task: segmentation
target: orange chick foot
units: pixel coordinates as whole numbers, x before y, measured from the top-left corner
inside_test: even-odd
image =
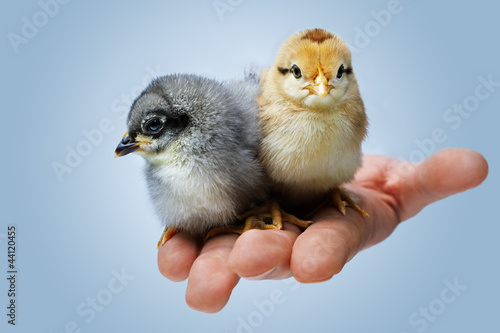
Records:
[[[163,232],[161,237],[157,245],[157,249],[161,246],[165,244],[176,232],[176,229],[171,227],[166,227]]]
[[[348,192],[340,188],[337,188],[332,191],[333,204],[345,217],[346,213],[346,208],[347,206],[351,207],[359,213],[364,217],[368,217],[369,215],[351,196]]]
[[[210,230],[205,239],[224,233],[234,233],[241,234],[246,231],[253,229],[264,230],[274,229],[279,230],[283,230],[283,222],[287,222],[298,226],[302,228],[306,228],[314,222],[310,221],[305,221],[283,211],[279,205],[275,200],[266,203],[260,207],[246,212],[238,216],[237,219],[244,222],[244,224],[239,225],[215,228]]]

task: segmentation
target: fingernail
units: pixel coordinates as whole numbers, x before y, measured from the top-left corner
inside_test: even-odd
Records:
[[[272,275],[272,274],[276,269],[278,267],[273,267],[273,268],[261,274],[254,276],[248,277],[244,277],[245,279],[250,280],[263,280],[267,278]]]

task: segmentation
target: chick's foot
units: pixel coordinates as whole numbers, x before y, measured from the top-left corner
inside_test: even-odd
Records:
[[[333,204],[345,217],[346,213],[346,208],[347,206],[351,207],[359,213],[364,217],[368,217],[369,215],[351,196],[348,192],[340,188],[336,188],[331,192],[333,201]]]
[[[224,233],[236,233],[241,234],[246,231],[253,229],[264,230],[272,229],[281,230],[283,229],[283,222],[287,222],[298,226],[302,228],[306,228],[313,223],[310,221],[305,221],[283,211],[279,205],[275,200],[272,200],[255,209],[253,209],[242,214],[236,218],[240,221],[244,221],[244,224],[232,226],[214,228],[210,230],[205,239]]]
[[[157,245],[157,249],[161,246],[165,244],[176,232],[176,229],[171,227],[166,227],[163,232],[161,237]]]

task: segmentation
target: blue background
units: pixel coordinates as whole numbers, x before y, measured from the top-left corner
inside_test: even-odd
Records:
[[[500,82],[500,5],[492,1],[459,1],[401,0],[391,17],[375,14],[392,7],[392,1],[248,1],[234,0],[208,1],[73,1],[48,8],[53,17],[39,13],[43,7],[35,0],[3,2],[0,9],[1,61],[1,137],[2,141],[0,247],[0,331],[25,332],[114,332],[335,332],[498,332],[500,222],[498,216],[499,154],[498,141],[500,86],[473,108],[468,117],[450,122],[444,118],[455,103],[471,102],[480,76]],[[482,152],[491,164],[487,181],[478,188],[431,205],[416,217],[401,224],[388,240],[359,254],[332,281],[302,286],[293,281],[240,281],[227,306],[217,314],[203,314],[190,309],[184,302],[185,283],[172,283],[161,276],[156,265],[156,241],[162,231],[150,204],[141,170],[144,162],[137,156],[113,160],[113,152],[125,129],[124,115],[132,101],[153,76],[184,71],[221,79],[238,78],[249,64],[264,67],[271,65],[280,45],[293,32],[318,26],[340,34],[353,49],[353,63],[372,126],[363,151],[416,160],[444,147],[465,147]],[[17,225],[17,326],[7,325],[7,225]],[[16,49],[9,40],[10,32],[22,36],[23,17],[41,26]],[[453,281],[467,287],[447,305],[440,293]],[[92,317],[86,304],[89,298],[99,298],[105,305]],[[69,151],[81,149],[86,155],[69,167],[66,160]],[[431,144],[429,140],[435,128],[441,128],[447,138]],[[429,308],[437,314],[430,319],[418,315],[419,308]],[[68,167],[59,179],[54,169],[54,162]],[[130,279],[121,284],[113,277],[122,270]],[[229,7],[219,15],[213,3],[224,3]],[[92,145],[85,136],[86,131],[94,134]]]

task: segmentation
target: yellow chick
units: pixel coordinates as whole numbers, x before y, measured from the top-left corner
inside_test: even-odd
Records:
[[[276,60],[272,67],[265,70],[261,76],[261,93],[258,99],[259,113],[263,136],[260,152],[260,158],[266,169],[272,183],[272,188],[279,201],[290,207],[304,206],[316,203],[330,193],[337,208],[345,215],[345,205],[351,206],[364,216],[369,215],[343,190],[339,186],[352,180],[356,171],[362,164],[361,144],[366,135],[368,122],[356,79],[352,67],[350,50],[340,37],[323,29],[313,29],[299,32],[288,38],[279,50]]]

